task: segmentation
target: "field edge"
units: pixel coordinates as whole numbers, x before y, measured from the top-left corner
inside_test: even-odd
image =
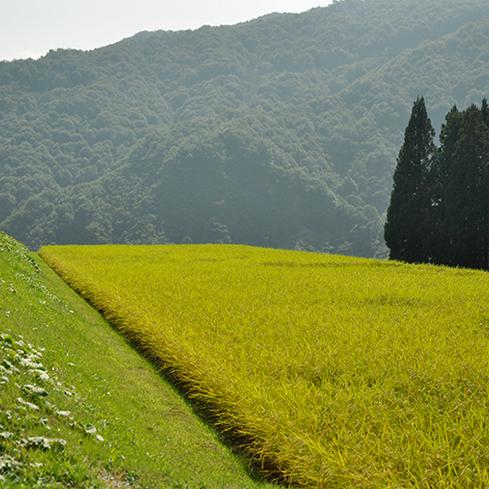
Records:
[[[227,414],[225,405],[213,401],[206,393],[205,388],[196,383],[177,362],[173,362],[171,354],[162,359],[161,351],[155,352],[151,346],[151,342],[146,341],[143,334],[138,334],[130,327],[128,322],[123,315],[117,312],[117,306],[110,307],[97,298],[99,294],[97,285],[80,275],[65,272],[62,261],[49,252],[49,246],[44,246],[39,250],[38,254],[43,261],[70,287],[103,317],[134,349],[148,360],[159,372],[165,380],[171,384],[190,405],[196,414],[202,421],[213,429],[225,445],[234,453],[240,457],[244,457],[249,466],[250,478],[263,478],[268,482],[285,487],[292,487],[297,482],[290,478],[286,468],[279,461],[272,458],[259,449],[261,444],[260,440],[251,436],[251,430],[228,421],[230,417]]]

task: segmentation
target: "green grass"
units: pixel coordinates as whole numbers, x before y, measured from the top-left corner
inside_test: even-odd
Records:
[[[24,247],[4,235],[0,235],[0,372],[0,487],[5,488],[96,488],[100,487],[191,488],[265,488],[271,485],[252,480],[243,464],[221,444],[214,433],[197,418],[182,397],[90,307],[35,255],[29,255]],[[30,386],[40,387],[43,391],[36,392]]]
[[[379,487],[460,488],[489,486],[489,276],[482,272],[305,253],[236,246],[205,245],[201,246],[139,246],[45,247],[41,254],[69,283],[105,313],[118,328],[166,366],[196,400],[207,405],[222,428],[240,439],[251,459],[276,468],[291,482],[318,488],[351,487]]]

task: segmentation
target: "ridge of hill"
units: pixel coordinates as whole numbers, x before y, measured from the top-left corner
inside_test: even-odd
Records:
[[[411,105],[418,94],[424,94],[436,128],[453,104],[467,105],[489,95],[489,13],[486,0],[435,0],[427,3],[421,0],[345,0],[301,14],[275,14],[237,25],[176,32],[144,32],[107,47],[88,52],[69,50],[52,51],[42,59],[0,63],[0,226],[32,247],[51,243],[233,242],[374,256],[383,255],[382,225],[392,183],[392,173]]]

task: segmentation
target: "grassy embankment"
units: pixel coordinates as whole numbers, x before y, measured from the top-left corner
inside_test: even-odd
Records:
[[[195,416],[179,394],[90,307],[39,259],[13,240],[0,233],[0,487],[5,488],[93,488],[103,487],[126,488],[248,488],[271,487],[267,484],[253,481],[239,462]]]
[[[487,273],[333,256],[235,246],[139,246],[45,247],[41,252],[44,259],[130,338],[168,367],[194,398],[208,405],[223,428],[241,436],[249,455],[256,460],[278,467],[289,481],[313,487],[487,487],[489,483],[489,286]]]

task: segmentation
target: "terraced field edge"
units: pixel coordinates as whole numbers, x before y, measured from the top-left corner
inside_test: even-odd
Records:
[[[43,247],[39,252],[40,257],[76,292],[95,309],[118,331],[128,340],[130,344],[153,364],[169,382],[173,384],[185,398],[190,401],[195,411],[208,423],[214,427],[227,445],[234,451],[248,458],[251,470],[256,472],[272,483],[282,485],[295,484],[295,478],[290,475],[283,461],[270,456],[262,450],[263,443],[256,435],[256,431],[236,422],[235,409],[235,404],[221,397],[210,396],[207,383],[200,380],[183,366],[180,357],[172,353],[179,350],[175,345],[168,345],[164,354],[149,341],[146,335],[135,330],[133,324],[144,324],[144,318],[131,316],[130,321],[125,317],[123,304],[116,302],[110,306],[96,284],[81,273],[66,273],[66,266],[61,259],[50,252],[48,247]]]

